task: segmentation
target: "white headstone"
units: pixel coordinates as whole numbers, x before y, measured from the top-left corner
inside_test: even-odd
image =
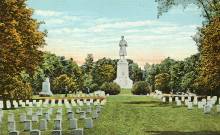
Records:
[[[47,120],[45,119],[41,119],[40,121],[40,125],[39,129],[42,131],[48,130],[47,129]]]
[[[70,129],[74,129],[78,128],[77,119],[73,118],[74,119],[70,119]]]
[[[85,118],[85,128],[93,128],[93,122],[92,118]]]

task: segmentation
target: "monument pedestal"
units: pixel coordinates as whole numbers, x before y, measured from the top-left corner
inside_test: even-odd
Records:
[[[120,59],[117,64],[117,76],[116,80],[113,81],[118,84],[121,88],[132,88],[133,84],[133,82],[129,77],[128,63],[126,59]]]
[[[41,96],[52,96],[53,94],[50,89],[50,85],[49,78],[46,78],[46,82],[45,80],[42,84],[42,91],[38,94]]]

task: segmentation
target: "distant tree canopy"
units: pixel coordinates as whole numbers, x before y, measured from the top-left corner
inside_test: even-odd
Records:
[[[0,80],[0,94],[3,95],[9,92],[8,98],[11,94],[10,93],[14,89],[6,89],[7,85],[12,85],[10,80],[13,80],[14,77],[19,75],[23,71],[27,72],[29,75],[33,75],[35,70],[39,64],[42,60],[42,52],[38,49],[44,47],[45,43],[44,37],[46,36],[46,33],[39,30],[40,22],[32,18],[33,12],[30,8],[27,8],[26,4],[26,0],[0,0],[0,10],[1,8],[0,15],[0,78],[5,78]],[[21,85],[26,83],[16,82]]]
[[[164,13],[170,11],[168,10],[175,6],[182,5],[185,9],[188,5],[192,4],[196,5],[201,10],[201,14],[205,19],[201,28],[198,28],[198,32],[196,34],[193,38],[196,43],[198,47],[199,55],[193,58],[185,60],[189,62],[186,62],[184,68],[182,63],[177,64],[175,68],[174,66],[171,73],[171,82],[172,80],[171,86],[173,89],[173,86],[177,86],[177,82],[181,86],[177,89],[190,89],[195,91],[198,93],[203,94],[216,95],[220,95],[220,56],[220,33],[219,29],[220,25],[220,0],[155,0],[158,4],[158,17]],[[175,72],[180,73],[176,76],[172,77]]]

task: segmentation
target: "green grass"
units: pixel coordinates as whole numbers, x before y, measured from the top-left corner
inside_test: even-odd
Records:
[[[114,96],[108,96],[107,103],[104,107],[100,116],[97,120],[94,120],[94,128],[90,129],[85,129],[85,135],[216,135],[220,134],[220,114],[217,114],[214,109],[211,114],[203,114],[202,110],[198,109],[194,106],[193,110],[189,110],[185,107],[175,107],[175,105],[169,104],[164,104],[157,100],[151,97],[143,96],[132,96],[129,90],[122,90],[120,95]],[[3,118],[4,123],[1,129],[0,134],[7,135],[7,117]],[[66,119],[65,115],[63,117],[63,129],[65,130],[64,135],[69,135],[68,126],[68,122]],[[13,111],[17,113],[16,118],[18,121],[18,114],[25,109],[17,109]],[[17,122],[18,129],[23,129],[23,124]],[[49,124],[49,130],[53,129],[53,120]],[[83,120],[79,120],[79,127],[83,127]],[[43,132],[43,135],[49,135],[51,131],[46,131],[48,132]],[[38,123],[34,123],[34,128],[37,128]],[[28,133],[22,132],[21,135],[28,135]],[[6,117],[8,112],[9,111],[4,111]],[[63,113],[65,114],[65,108]]]

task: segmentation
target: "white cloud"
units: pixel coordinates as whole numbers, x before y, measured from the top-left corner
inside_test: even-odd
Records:
[[[48,17],[53,17],[62,15],[62,12],[55,11],[51,10],[44,10],[38,9],[34,11],[34,14],[39,16]]]

